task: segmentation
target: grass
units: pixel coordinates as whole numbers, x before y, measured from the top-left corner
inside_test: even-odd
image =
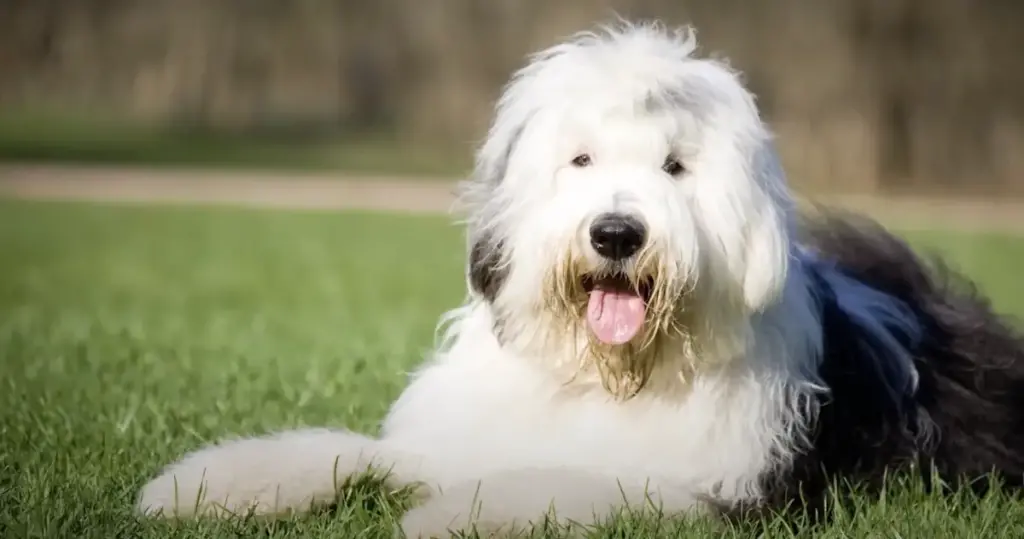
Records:
[[[31,111],[1,111],[0,116],[0,162],[33,162],[162,166],[167,167],[203,167],[210,168],[339,171],[372,175],[401,174],[415,177],[456,175],[464,172],[469,164],[452,156],[466,154],[465,147],[456,153],[436,148],[416,148],[400,144],[381,136],[308,136],[278,132],[272,135],[233,135],[161,128],[114,120]]]
[[[358,214],[264,212],[221,209],[152,209],[0,201],[0,537],[388,537],[404,503],[368,480],[349,487],[344,504],[331,511],[273,522],[249,520],[170,523],[140,520],[131,513],[135,492],[163,465],[199,445],[229,435],[312,425],[345,427],[372,432],[404,384],[404,375],[429,349],[437,316],[462,298],[461,241],[458,230],[435,218]],[[946,537],[1024,537],[1024,506],[1007,496],[938,498],[897,482],[880,504],[862,500],[860,512],[842,514],[829,527],[790,530],[777,518],[726,529],[704,522],[624,517],[595,532],[594,537]],[[1009,237],[924,233],[914,235],[914,242],[942,250],[993,294],[998,309],[1024,316],[1024,291],[1012,269],[1024,256],[1024,241]]]

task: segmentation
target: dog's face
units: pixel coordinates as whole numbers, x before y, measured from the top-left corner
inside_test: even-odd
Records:
[[[669,34],[653,27],[627,27],[600,35],[588,34],[543,52],[515,76],[499,102],[496,118],[479,156],[476,173],[463,192],[470,211],[470,287],[492,304],[500,336],[523,353],[562,358],[567,346],[579,351],[579,359],[597,365],[603,379],[633,377],[633,382],[618,381],[616,392],[631,393],[643,386],[664,346],[686,347],[672,355],[729,355],[725,350],[710,348],[734,340],[728,328],[742,332],[750,316],[772,303],[783,287],[787,272],[789,199],[769,138],[750,95],[730,70],[716,62],[691,58],[696,42],[685,34]]]

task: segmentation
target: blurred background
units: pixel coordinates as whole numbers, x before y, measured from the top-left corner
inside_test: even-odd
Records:
[[[805,191],[974,195],[1024,195],[1024,0],[73,0],[0,0],[0,159],[7,161],[68,161],[226,164],[334,169],[376,173],[448,176],[465,171],[502,84],[528,53],[618,14],[630,18],[659,18],[671,25],[695,23],[705,52],[727,56],[745,75],[778,136],[793,185]]]

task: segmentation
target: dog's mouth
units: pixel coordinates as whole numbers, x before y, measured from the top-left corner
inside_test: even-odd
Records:
[[[604,277],[584,276],[582,285],[588,295],[587,316],[588,325],[593,334],[603,343],[613,345],[621,345],[630,341],[639,334],[645,321],[647,304],[654,284],[650,279],[641,280],[639,284],[634,283],[623,274]]]

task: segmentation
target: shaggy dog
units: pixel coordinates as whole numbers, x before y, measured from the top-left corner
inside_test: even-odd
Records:
[[[336,484],[366,469],[386,471],[390,486],[416,485],[420,500],[401,521],[407,536],[440,534],[472,525],[489,532],[551,518],[588,525],[628,506],[651,506],[667,514],[706,514],[726,508],[780,508],[794,501],[820,501],[836,478],[877,486],[888,471],[913,469],[948,482],[996,476],[1017,487],[1024,473],[1024,342],[968,287],[921,261],[903,242],[869,222],[844,218],[799,219],[771,140],[750,93],[726,64],[696,57],[693,33],[626,23],[582,34],[533,56],[508,84],[461,198],[467,214],[469,299],[443,317],[445,339],[391,407],[378,438],[345,431],[302,430],[224,442],[189,454],[143,488],[137,507],[148,514],[290,513],[336,502]]]

